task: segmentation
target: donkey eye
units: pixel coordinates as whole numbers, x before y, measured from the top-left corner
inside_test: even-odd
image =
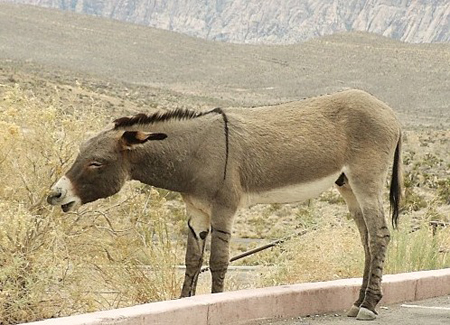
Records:
[[[97,161],[93,161],[89,163],[88,167],[93,168],[98,168],[103,166],[103,164]]]

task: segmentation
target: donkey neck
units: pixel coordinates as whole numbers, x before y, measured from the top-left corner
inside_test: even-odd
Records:
[[[161,141],[150,141],[135,150],[131,151],[129,157],[130,174],[131,178],[156,187],[178,192],[187,193],[193,190],[196,185],[196,180],[203,167],[198,159],[199,152],[206,141],[211,140],[211,134],[223,134],[223,121],[220,114],[211,114],[196,118],[185,120],[174,120],[153,124],[148,126],[142,125],[139,129],[143,131],[158,132],[167,134],[167,138]]]

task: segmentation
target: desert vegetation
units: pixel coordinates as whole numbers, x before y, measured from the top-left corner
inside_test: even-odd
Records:
[[[444,43],[412,45],[365,33],[343,33],[288,46],[251,46],[205,41],[159,30],[85,16],[66,15],[58,12],[5,4],[0,11],[3,41],[0,47],[0,325],[10,324],[175,298],[179,295],[182,272],[177,266],[183,264],[186,232],[184,208],[178,195],[130,181],[118,195],[85,206],[76,213],[65,214],[44,202],[49,188],[67,169],[77,154],[80,143],[115,118],[143,111],[181,107],[196,109],[244,105],[274,104],[352,87],[369,91],[395,109],[405,127],[404,138],[405,199],[399,229],[394,231],[386,267],[386,273],[449,267],[450,231],[450,184],[449,45]],[[362,276],[363,252],[358,233],[342,199],[335,190],[329,190],[316,199],[301,204],[256,206],[240,213],[236,218],[232,243],[232,255],[299,232],[281,245],[232,264],[252,267],[245,275],[229,271],[225,290]],[[200,276],[198,293],[209,292],[209,274],[205,273]]]
[[[77,154],[79,144],[93,132],[100,130],[115,117],[101,99],[87,96],[80,103],[80,94],[88,91],[78,82],[69,90],[48,83],[35,88],[47,90],[39,95],[32,88],[12,79],[0,86],[0,324],[9,324],[175,298],[179,295],[182,273],[174,266],[183,264],[185,228],[184,208],[177,194],[131,182],[117,195],[86,206],[75,213],[65,214],[45,203],[45,198],[51,184],[63,174]],[[335,190],[329,190],[319,198],[302,204],[257,206],[241,213],[235,222],[233,255],[266,242],[304,230],[306,234],[290,239],[284,244],[237,262],[242,265],[263,266],[255,270],[259,276],[250,283],[230,277],[227,290],[234,289],[311,281],[321,281],[349,277],[360,277],[363,265],[363,251],[355,225],[349,218],[345,204]],[[404,143],[405,199],[399,229],[393,232],[385,273],[395,273],[449,267],[450,232],[449,223],[450,163],[450,133],[446,128],[419,128],[406,130]],[[200,292],[208,292],[209,277],[202,274]]]
[[[0,133],[2,141],[0,147],[0,212],[0,324],[8,324],[145,302],[176,297],[179,287],[178,278],[173,268],[178,262],[178,243],[172,235],[180,232],[182,220],[181,208],[164,206],[166,199],[162,193],[150,188],[145,188],[138,184],[131,184],[118,196],[91,206],[74,214],[64,215],[56,209],[51,209],[44,201],[49,187],[64,171],[76,154],[78,146],[90,131],[102,128],[107,120],[104,109],[93,105],[82,111],[74,107],[70,113],[63,109],[56,89],[46,98],[37,98],[31,93],[27,93],[17,84],[13,87],[3,87],[0,107]]]

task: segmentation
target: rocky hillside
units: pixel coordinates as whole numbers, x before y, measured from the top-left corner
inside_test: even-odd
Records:
[[[272,0],[208,0],[204,1],[190,0],[111,0],[107,1],[91,0],[0,0],[4,1],[37,5],[105,17],[174,31],[208,39],[244,43],[295,43],[315,37],[343,31],[363,31],[376,33],[389,37],[411,43],[450,42],[450,2],[446,0]]]
[[[206,107],[273,104],[331,92],[347,88],[360,88],[372,93],[396,109],[405,123],[430,125],[432,120],[447,128],[450,123],[449,109],[450,97],[450,43],[430,44],[412,44],[397,41],[371,33],[349,32],[320,37],[299,44],[278,46],[258,45],[246,45],[209,41],[155,28],[40,7],[0,3],[0,71],[5,66],[11,66],[11,72],[17,67],[27,66],[39,75],[49,74],[59,80],[62,75],[68,76],[74,85],[77,80],[85,80],[87,75],[101,82],[95,82],[93,93],[110,90],[110,83],[126,83],[128,90],[121,93],[125,101],[135,101],[135,95],[147,101],[136,103],[145,108],[153,102],[167,106],[167,101],[185,107],[202,105]],[[13,72],[10,80],[16,80]],[[114,108],[118,104],[111,102]]]

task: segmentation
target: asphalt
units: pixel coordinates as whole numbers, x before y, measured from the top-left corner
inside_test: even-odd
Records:
[[[259,320],[242,323],[238,325],[308,325],[334,324],[332,325],[367,324],[373,325],[380,324],[411,325],[450,325],[450,296],[446,296],[401,304],[396,304],[388,306],[381,306],[378,310],[379,315],[376,320],[368,322],[362,322],[346,316],[344,311],[329,314],[317,315],[310,315],[302,317],[283,319],[273,319]]]

